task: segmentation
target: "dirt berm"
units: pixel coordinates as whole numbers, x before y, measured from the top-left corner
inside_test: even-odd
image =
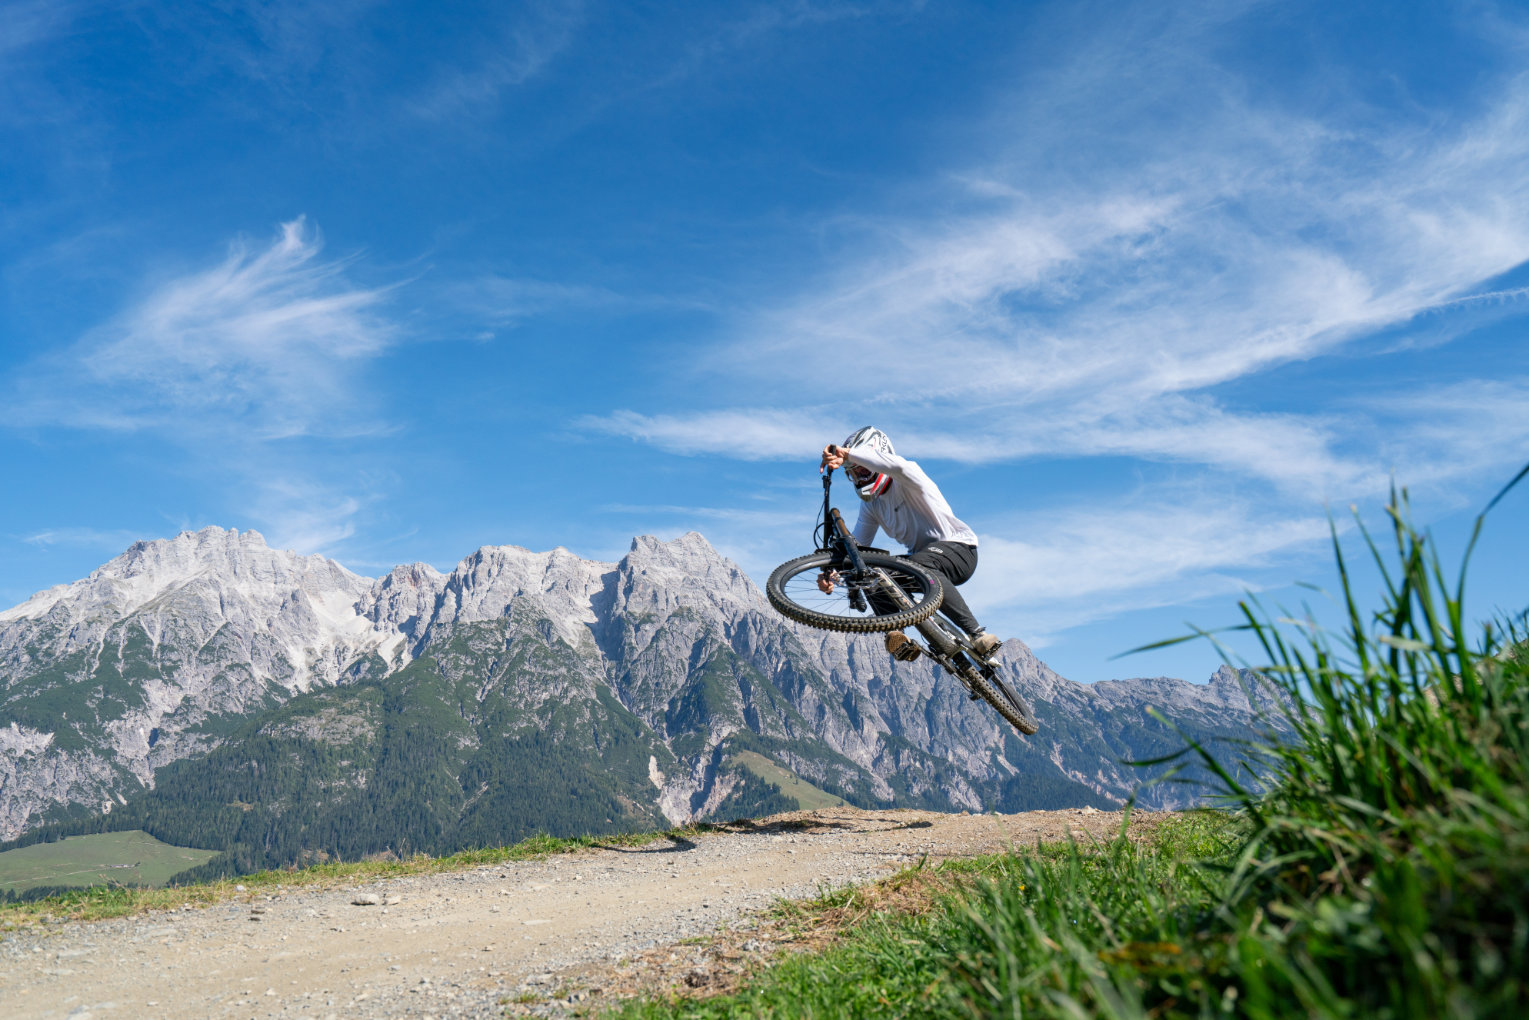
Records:
[[[928,856],[933,863],[1086,834],[1106,838],[1118,831],[1122,816],[1088,809],[1001,815],[966,815],[836,808],[734,824],[721,832],[627,848],[603,848],[498,866],[323,889],[308,887],[245,894],[211,907],[168,911],[106,921],[48,924],[40,930],[8,932],[0,944],[0,1002],[10,1018],[405,1017],[501,1017],[507,1012],[551,1013],[583,1008],[653,981],[704,982],[708,962],[698,940],[726,928],[734,951],[769,952],[773,947],[759,919],[777,898],[799,898],[832,886],[870,881]]]

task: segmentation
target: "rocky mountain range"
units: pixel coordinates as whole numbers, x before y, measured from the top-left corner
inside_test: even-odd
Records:
[[[171,840],[227,850],[248,866],[268,866],[310,856],[449,849],[543,831],[603,831],[793,807],[751,762],[763,759],[852,804],[977,810],[1119,804],[1135,793],[1146,807],[1191,803],[1203,791],[1176,783],[1140,787],[1153,772],[1124,764],[1177,751],[1184,740],[1146,713],[1153,706],[1190,736],[1217,745],[1277,724],[1276,702],[1249,676],[1224,668],[1203,685],[1158,677],[1081,685],[1057,676],[1020,641],[1008,641],[999,656],[1042,720],[1039,734],[1024,739],[926,662],[894,663],[875,639],[810,630],[779,617],[747,576],[694,532],[668,543],[640,536],[617,564],[503,545],[480,548],[447,575],[424,563],[402,566],[372,580],[328,560],[269,548],[259,533],[208,529],[135,545],[82,580],[43,591],[0,615],[0,840],[53,829],[134,825]]]

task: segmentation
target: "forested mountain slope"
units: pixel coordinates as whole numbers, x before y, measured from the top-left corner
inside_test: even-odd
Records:
[[[1179,739],[1145,714],[1151,704],[1203,740],[1246,736],[1273,704],[1225,669],[1204,686],[1163,679],[1078,685],[1056,675],[1016,640],[1000,653],[1043,722],[1039,735],[1023,739],[926,663],[893,663],[876,640],[804,629],[774,614],[753,582],[693,532],[671,542],[639,537],[618,564],[509,546],[480,548],[447,575],[419,563],[367,580],[323,559],[269,549],[257,533],[208,530],[137,545],[80,582],[48,590],[0,616],[0,836],[13,837],[49,821],[148,828],[165,840],[236,851],[246,865],[391,850],[444,850],[528,834],[630,828],[791,806],[734,757],[749,749],[856,805],[1005,810],[1121,802],[1142,782],[1142,772],[1121,763],[1175,749]],[[1153,807],[1187,803],[1196,791],[1165,784],[1141,792]]]

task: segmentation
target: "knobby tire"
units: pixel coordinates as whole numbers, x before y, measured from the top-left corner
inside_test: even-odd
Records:
[[[904,558],[861,551],[861,557],[869,569],[880,568],[915,578],[928,594],[915,606],[888,614],[867,613],[858,617],[821,612],[792,600],[786,591],[787,583],[810,570],[815,575],[824,567],[842,570],[846,565],[843,558],[831,553],[820,552],[797,558],[781,565],[772,572],[766,584],[766,595],[775,609],[794,621],[820,629],[852,633],[869,633],[902,629],[917,624],[932,615],[943,601],[944,590],[938,575]]]
[[[1022,734],[1032,735],[1038,731],[1038,721],[1023,698],[1011,690],[1009,684],[1002,680],[991,681],[972,666],[968,665],[963,670],[963,678],[971,688],[972,692],[983,699]]]

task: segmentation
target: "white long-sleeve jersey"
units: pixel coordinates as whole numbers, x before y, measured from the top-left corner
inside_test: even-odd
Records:
[[[853,531],[856,542],[862,546],[871,545],[879,528],[907,547],[909,553],[915,553],[936,541],[953,541],[975,546],[979,543],[973,530],[956,516],[936,485],[916,462],[893,454],[886,454],[868,446],[843,451],[847,461],[890,476],[894,482],[883,493],[861,504],[861,510]]]

